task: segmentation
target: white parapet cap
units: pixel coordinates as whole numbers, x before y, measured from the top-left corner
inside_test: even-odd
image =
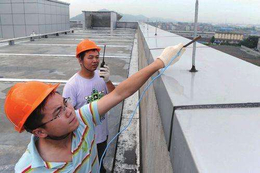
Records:
[[[43,79],[23,79],[7,78],[0,78],[0,82],[22,82],[37,81],[49,83],[59,83],[64,84],[69,80],[59,80]],[[119,85],[120,82],[114,82],[112,83],[116,86]]]

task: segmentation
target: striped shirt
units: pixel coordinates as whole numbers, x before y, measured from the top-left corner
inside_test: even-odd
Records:
[[[95,126],[100,124],[100,117],[98,113],[97,105],[97,101],[96,101],[84,106],[80,109],[75,112],[80,123],[79,127],[73,132],[72,143],[72,162],[47,162],[43,160],[39,154],[35,145],[35,141],[39,139],[36,136],[32,135],[31,140],[26,151],[15,166],[15,172],[24,173],[35,172],[39,173],[43,173],[70,172],[89,173],[90,172],[95,173],[99,171],[99,164],[95,139]]]

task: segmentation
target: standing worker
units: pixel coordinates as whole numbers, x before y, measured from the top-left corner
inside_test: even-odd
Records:
[[[24,129],[33,134],[27,149],[16,165],[14,171],[18,173],[33,172],[37,173],[48,172],[81,172],[79,173],[91,172],[95,173],[99,172],[99,164],[97,155],[97,151],[95,139],[95,126],[101,123],[100,120],[109,110],[134,93],[156,72],[170,63],[172,58],[177,55],[176,59],[172,63],[172,64],[179,60],[181,54],[177,54],[179,51],[184,52],[183,44],[176,45],[165,48],[161,55],[156,60],[146,67],[142,69],[121,83],[110,93],[104,96],[99,100],[90,103],[75,111],[73,106],[68,102],[69,98],[64,98],[55,91],[59,84],[53,85],[40,82],[28,82],[15,84],[8,92],[5,101],[5,112],[7,117],[13,124],[18,132],[22,132]]]
[[[80,71],[73,75],[66,84],[63,91],[63,98],[71,98],[72,104],[75,109],[80,109],[83,105],[88,104],[99,99],[114,90],[115,87],[109,79],[110,75],[109,67],[106,65],[100,68],[100,73],[97,69],[99,65],[100,60],[99,55],[101,48],[96,45],[93,41],[87,39],[82,41],[77,45],[76,52],[76,58],[77,58],[81,68]],[[100,159],[107,145],[108,129],[108,125],[107,114],[100,120],[101,124],[95,127],[97,148],[98,152],[98,158]],[[105,173],[106,171],[102,162],[101,165],[101,173]]]

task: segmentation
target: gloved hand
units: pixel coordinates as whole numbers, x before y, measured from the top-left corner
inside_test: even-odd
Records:
[[[172,46],[166,47],[158,58],[162,60],[164,64],[164,66],[168,65],[168,64],[173,57],[178,53],[181,48],[183,48],[180,53],[178,57],[175,58],[171,64],[172,65],[178,61],[186,49],[184,48],[182,43],[179,44],[174,46]]]
[[[103,66],[105,67],[101,67],[100,70],[99,74],[101,78],[103,78],[104,81],[107,82],[111,79],[109,79],[110,75],[110,71],[108,66],[106,65]]]

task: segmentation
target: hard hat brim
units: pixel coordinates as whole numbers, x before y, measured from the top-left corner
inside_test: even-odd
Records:
[[[57,91],[55,90],[59,87],[60,83],[53,85],[49,88],[40,96],[38,98],[35,102],[31,108],[30,106],[30,111],[29,109],[27,115],[23,117],[22,121],[21,121],[19,126],[15,126],[15,130],[16,130],[20,133],[22,133],[24,130],[24,125],[26,121],[31,114],[47,97],[52,91]]]

